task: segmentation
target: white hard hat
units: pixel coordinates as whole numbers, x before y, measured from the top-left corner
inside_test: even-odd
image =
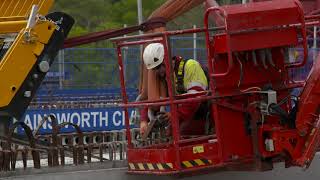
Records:
[[[148,45],[147,46],[144,50],[143,56],[144,64],[145,64],[147,69],[152,69],[156,67],[162,63],[164,58],[164,48],[162,44],[160,43],[152,43]]]

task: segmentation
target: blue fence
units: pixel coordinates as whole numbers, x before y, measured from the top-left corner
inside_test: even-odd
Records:
[[[48,74],[44,84],[43,89],[49,89],[47,87],[65,89],[100,89],[119,88],[120,86],[118,72],[118,68],[116,52],[116,48],[72,48],[61,51]],[[199,37],[195,39],[192,37],[173,37],[170,41],[173,55],[180,55],[186,58],[194,58],[202,62],[206,62],[206,51],[204,48],[204,37]],[[141,55],[141,50],[139,46],[130,46],[130,48],[123,48],[123,61],[124,61],[126,81],[129,88],[138,88],[140,67]],[[196,43],[198,48],[193,48]]]

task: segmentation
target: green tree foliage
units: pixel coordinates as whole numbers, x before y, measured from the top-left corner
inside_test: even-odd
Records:
[[[120,28],[125,24],[129,26],[138,24],[137,15],[137,0],[56,0],[54,8],[55,11],[61,11],[65,12],[69,14],[75,18],[76,22],[71,32],[70,36],[75,36],[88,33],[89,32],[102,31],[100,30]],[[204,7],[201,5],[195,8],[184,15],[172,21],[169,25],[169,29],[190,28],[194,23],[198,26],[202,26]],[[143,8],[143,16],[146,18],[156,9],[162,5],[166,0],[158,0],[154,1],[150,0],[142,0]],[[217,0],[219,4],[223,5],[233,3],[241,3],[241,0]]]
[[[138,24],[137,15],[137,0],[56,0],[53,10],[67,13],[73,17],[76,21],[70,34],[70,37],[82,35],[92,32],[100,31],[110,29],[115,29],[123,27],[126,23],[127,26]],[[71,60],[76,62],[70,68],[68,71],[73,72],[73,77],[72,82],[78,84],[82,84],[84,81],[94,87],[102,87],[108,84],[112,84],[115,85],[120,80],[107,76],[112,74],[116,68],[116,61],[115,52],[111,54],[101,54],[101,52],[91,50],[82,54],[78,52],[75,56],[83,57],[79,60],[75,59]],[[200,28],[203,24],[204,5],[200,5],[169,23],[168,25],[168,29],[181,29],[192,28],[193,24]],[[143,11],[143,15],[145,19],[156,9],[167,0],[142,0]],[[103,41],[83,46],[86,47],[112,47],[111,43],[107,41]],[[219,4],[239,3],[242,0],[218,0]],[[127,74],[129,75],[138,68],[132,64],[127,67]],[[187,42],[183,42],[184,47],[188,46],[192,47],[192,40]],[[87,62],[98,62],[97,64],[81,64]],[[107,62],[114,65],[107,65],[99,62]],[[179,48],[179,42],[174,45]],[[131,53],[127,53],[128,57]],[[130,59],[138,59],[134,57]],[[65,83],[68,84],[67,80]]]
[[[137,0],[77,0],[56,0],[54,8],[55,11],[62,11],[67,13],[74,17],[76,21],[76,23],[71,32],[71,36],[75,36],[91,32],[99,31],[107,29],[111,29],[120,28],[125,24],[129,26],[138,24],[137,17]],[[155,9],[165,2],[165,0],[149,1],[151,0],[142,0],[143,6],[143,13],[144,17],[148,17]]]

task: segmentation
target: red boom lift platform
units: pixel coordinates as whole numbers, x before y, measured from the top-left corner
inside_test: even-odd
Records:
[[[263,171],[272,169],[275,162],[285,162],[286,167],[295,166],[308,167],[312,160],[317,149],[319,141],[320,85],[320,61],[316,61],[307,81],[294,81],[289,74],[290,69],[302,67],[306,64],[308,56],[306,33],[307,26],[319,25],[319,16],[305,16],[300,2],[296,0],[276,0],[270,1],[208,8],[204,17],[205,28],[161,32],[163,33],[141,35],[114,39],[117,49],[122,93],[128,144],[128,173],[143,174],[173,174],[190,173],[224,167],[233,170],[256,170]],[[156,101],[128,102],[126,91],[122,58],[122,48],[134,45],[141,45],[157,42],[163,43],[165,49],[166,79],[169,97]],[[207,92],[185,95],[176,95],[172,84],[173,74],[171,60],[169,37],[190,33],[204,33],[206,38],[207,60],[210,79],[210,87]],[[128,109],[130,107],[169,106],[172,116],[172,139],[166,142],[142,146],[136,146],[132,141],[133,137],[130,132]],[[201,101],[210,102],[210,115],[208,119],[213,129],[212,133],[196,136],[182,136],[179,132],[179,122],[176,116],[178,104]],[[224,26],[209,28],[209,14],[218,12],[224,19]],[[293,47],[299,47],[303,49],[303,59],[299,62],[292,62],[289,58],[289,49]],[[291,93],[292,88],[303,87],[302,94],[293,101]]]

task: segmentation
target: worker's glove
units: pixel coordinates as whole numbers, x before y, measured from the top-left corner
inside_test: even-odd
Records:
[[[159,112],[158,114],[157,112],[157,117],[160,122],[163,123],[168,123],[171,117],[171,113],[169,112]]]

